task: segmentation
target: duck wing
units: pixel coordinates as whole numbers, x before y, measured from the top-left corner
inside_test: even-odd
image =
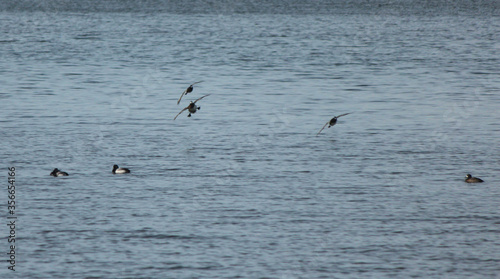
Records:
[[[177,106],[179,104],[183,96],[186,94],[187,90],[187,88],[181,95],[179,99],[178,98]]]
[[[174,118],[173,120],[174,120],[184,111],[188,109],[188,107],[186,107],[180,111]]]
[[[208,95],[205,95],[199,98],[192,103],[195,103],[200,100],[204,98],[205,97],[209,96],[211,94],[206,94]]]
[[[321,129],[317,134],[316,136],[318,136],[324,129],[329,123],[331,121],[328,121]]]
[[[335,117],[338,118],[352,113],[346,113],[344,114],[342,114]]]

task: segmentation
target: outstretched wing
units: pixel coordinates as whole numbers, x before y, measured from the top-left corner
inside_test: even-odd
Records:
[[[192,86],[199,83],[204,82],[202,81],[198,81],[196,82],[190,85]]]
[[[195,103],[200,100],[204,98],[205,97],[209,96],[211,94],[206,94],[208,95],[205,95],[199,98],[192,103]]]
[[[351,113],[346,113],[344,114],[342,114],[335,117],[338,118],[349,114]]]
[[[173,120],[175,120],[181,113],[187,109],[189,108],[187,107],[186,107],[180,111],[174,118]]]
[[[179,99],[178,98],[177,106],[179,104],[182,98],[185,94],[187,92],[187,88],[181,95]]]
[[[329,123],[329,121],[328,121],[317,134],[316,136],[318,136],[324,129]]]

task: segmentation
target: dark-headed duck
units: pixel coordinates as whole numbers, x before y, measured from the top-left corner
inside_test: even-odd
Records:
[[[50,175],[55,177],[62,176],[67,176],[70,175],[66,172],[61,171],[57,168],[55,168],[50,174]]]
[[[117,166],[119,165],[114,165],[113,168],[112,173],[115,174],[119,174],[130,173],[130,170],[126,168],[121,168]]]
[[[195,85],[195,84],[203,82],[204,81],[200,81],[196,82],[190,85],[181,95],[177,103],[178,104],[179,104],[183,96],[188,94],[192,92],[193,90],[193,85]]]
[[[330,128],[330,127],[335,125],[337,123],[337,119],[340,117],[350,114],[351,113],[344,113],[346,114],[342,114],[334,117],[323,126],[322,129],[316,134],[318,135],[322,132],[324,128],[328,125],[328,128]]]
[[[209,94],[204,96],[203,96],[199,98],[193,102],[193,101],[186,107],[179,112],[174,118],[174,121],[183,111],[188,110],[189,112],[188,117],[191,117],[191,113],[192,114],[196,113],[196,111],[202,108],[198,106],[196,106],[196,102],[197,102],[205,97],[211,95]]]
[[[465,182],[470,183],[478,183],[485,182],[482,179],[474,177],[471,176],[471,174],[467,174],[465,178]]]

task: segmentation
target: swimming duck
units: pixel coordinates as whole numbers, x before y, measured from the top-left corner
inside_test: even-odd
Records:
[[[485,182],[482,179],[474,177],[471,176],[471,174],[467,174],[465,178],[465,182],[470,183],[478,183]]]
[[[183,96],[189,94],[187,93],[191,93],[193,90],[193,85],[195,85],[195,84],[203,82],[204,81],[199,81],[197,82],[196,82],[190,85],[181,95],[177,103],[177,105],[179,104]]]
[[[59,168],[55,168],[50,174],[50,175],[55,177],[62,176],[67,176],[70,175],[66,172],[64,172],[57,169]]]
[[[197,107],[196,105],[196,101],[197,102],[205,97],[211,95],[209,94],[201,97],[194,101],[195,102],[191,101],[191,102],[188,106],[181,110],[174,118],[174,121],[183,111],[188,110],[189,110],[188,118],[192,116],[190,115],[196,113],[197,110],[201,109],[201,107]]]
[[[342,114],[334,117],[328,122],[324,125],[322,129],[318,132],[316,136],[320,134],[324,128],[328,125],[328,128],[330,128],[330,127],[335,125],[337,123],[337,119],[340,117],[350,114],[351,113],[344,113],[346,114]]]
[[[130,173],[130,170],[126,168],[121,168],[117,166],[119,165],[114,165],[113,168],[112,173],[115,174],[119,174]]]

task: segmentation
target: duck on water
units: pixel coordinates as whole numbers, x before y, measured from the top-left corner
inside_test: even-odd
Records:
[[[481,179],[476,177],[472,177],[471,174],[467,174],[465,178],[465,182],[470,183],[480,183],[485,182]]]
[[[56,168],[49,174],[54,177],[65,176],[67,176],[70,175],[66,172],[61,171],[57,168]]]
[[[117,165],[114,165],[113,168],[112,173],[115,174],[119,174],[130,173],[130,170],[126,168],[121,168]]]

